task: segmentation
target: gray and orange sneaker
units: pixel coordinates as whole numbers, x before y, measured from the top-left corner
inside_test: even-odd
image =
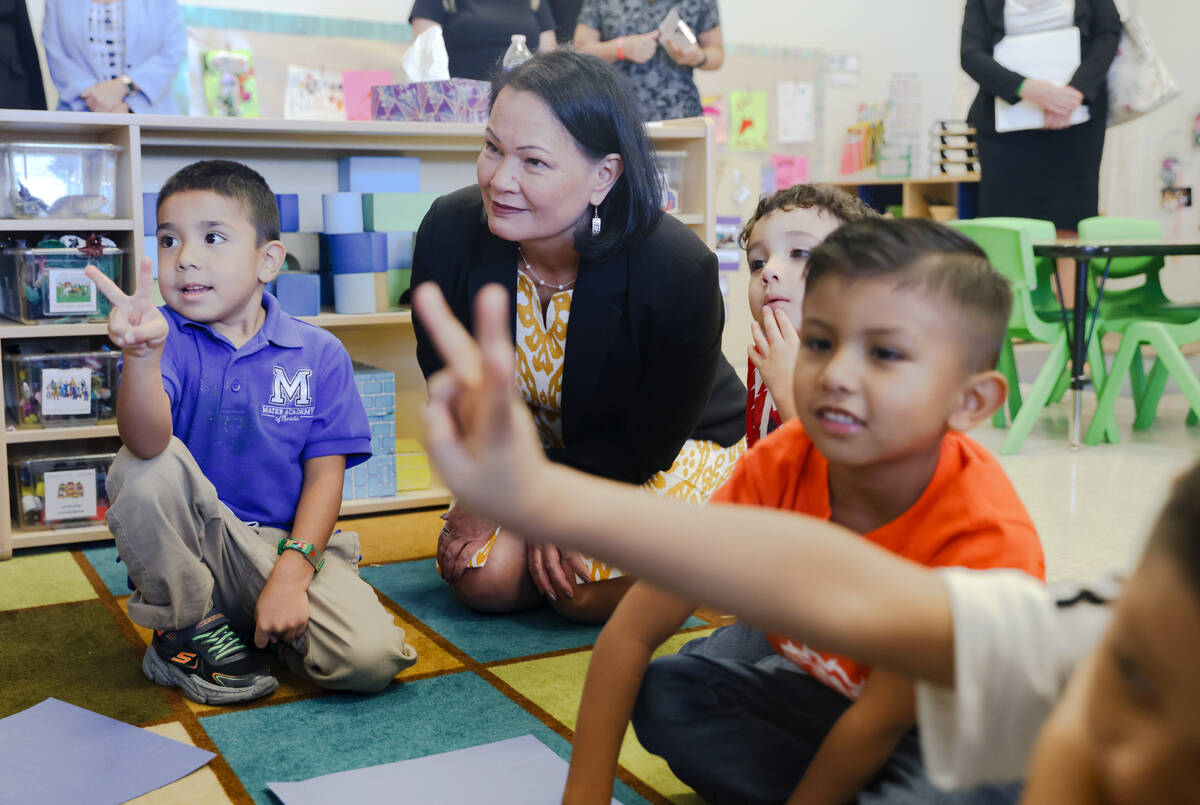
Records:
[[[266,696],[276,690],[278,682],[266,666],[252,657],[248,648],[232,628],[227,618],[219,612],[212,612],[194,626],[176,630],[156,630],[143,659],[143,671],[147,678],[160,685],[178,688],[191,700],[205,704],[222,705],[246,702]]]

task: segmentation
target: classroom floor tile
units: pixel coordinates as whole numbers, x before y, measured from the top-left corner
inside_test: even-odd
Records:
[[[232,802],[213,769],[210,763],[181,779],[130,801],[126,805],[225,805]],[[194,745],[185,727],[177,721],[148,727],[146,729],[159,735],[188,744]]]
[[[95,599],[96,593],[91,584],[70,553],[59,549],[36,549],[17,553],[12,559],[0,562],[0,611]]]
[[[200,722],[257,803],[275,803],[265,786],[267,782],[301,780],[328,773],[381,764],[479,745],[531,733],[564,759],[570,750],[566,741],[474,673],[466,672],[391,686],[375,696],[336,694],[297,702],[206,717]],[[617,796],[626,805],[646,802],[624,786]]]
[[[432,557],[436,554],[438,534],[444,522],[439,517],[446,509],[440,508],[430,510],[341,521],[337,527],[358,531],[363,565],[373,565]]]
[[[128,573],[124,563],[120,562],[116,547],[110,541],[82,548],[81,552],[96,572],[99,577],[113,596],[118,598],[129,595],[131,591],[128,582]]]
[[[433,560],[422,560],[362,569],[361,576],[386,595],[477,662],[489,662],[528,655],[582,647],[594,643],[601,627],[573,623],[556,614],[548,607],[527,612],[500,616],[473,612],[456,600],[436,572]],[[703,625],[701,621],[693,619],[687,626]]]
[[[0,715],[11,714],[53,697],[127,723],[138,724],[167,720],[172,712],[158,686],[148,682],[140,670],[140,655],[136,655],[107,608],[99,600],[34,609],[0,612],[0,634],[4,647],[2,653],[3,684],[0,688]]]
[[[572,730],[576,727],[578,709],[587,668],[593,653],[589,650],[533,660],[489,667],[490,671]],[[676,778],[664,760],[642,748],[630,726],[623,740],[619,761],[622,766],[652,788],[675,802],[681,803],[698,801],[690,789]],[[684,643],[712,633],[709,628],[672,636],[654,653],[656,657],[677,652]]]

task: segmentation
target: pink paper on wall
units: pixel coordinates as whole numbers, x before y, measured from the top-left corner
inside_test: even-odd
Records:
[[[392,73],[387,70],[371,70],[367,71],[353,70],[343,71],[343,87],[347,120],[372,120],[371,103],[371,86],[386,85],[393,83]]]
[[[808,157],[801,155],[790,155],[772,154],[771,160],[775,175],[776,190],[785,189],[797,184],[802,184],[808,182]]]
[[[722,95],[715,95],[711,96],[705,96],[701,99],[703,115],[713,120],[715,129],[715,142],[720,143],[728,142],[728,118],[726,97]]]

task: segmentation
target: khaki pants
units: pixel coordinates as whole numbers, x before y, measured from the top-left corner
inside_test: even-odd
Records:
[[[122,447],[108,474],[107,487],[110,503],[107,519],[121,557],[136,588],[129,600],[129,617],[146,628],[168,629],[189,627],[214,608],[226,615],[242,634],[253,635],[255,605],[276,560],[276,543],[287,531],[243,523],[220,499],[184,444],[173,436],[167,448],[154,459],[141,460]],[[328,689],[370,692],[384,688],[396,674],[416,662],[416,652],[368,584],[357,576],[358,538],[354,532],[339,532],[329,541],[324,568],[315,575],[308,591],[310,616],[306,634],[293,646],[283,646],[280,655],[293,671]]]

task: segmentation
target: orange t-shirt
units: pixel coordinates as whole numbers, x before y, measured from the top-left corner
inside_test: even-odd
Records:
[[[1044,581],[1044,556],[1034,525],[1001,466],[987,450],[962,433],[950,432],[944,438],[933,478],[915,503],[896,519],[862,537],[892,552],[925,566],[959,566],[976,569],[1016,568]],[[728,481],[714,495],[711,501],[759,506],[798,512],[825,519],[831,518],[827,460],[820,454],[798,420],[790,421],[763,439],[740,459]],[[799,641],[768,633],[768,638],[779,654],[791,659],[807,673],[854,700],[861,692],[870,668],[833,653],[817,651]]]

